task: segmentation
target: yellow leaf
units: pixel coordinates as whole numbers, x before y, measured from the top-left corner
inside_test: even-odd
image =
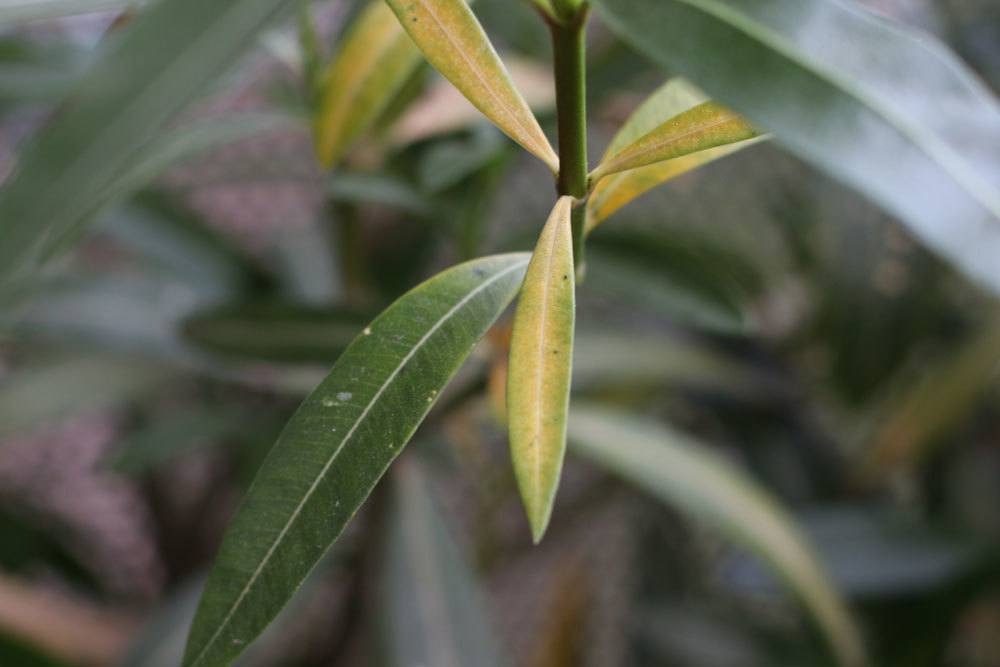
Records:
[[[575,310],[575,285],[571,221],[572,197],[561,197],[555,206],[542,232],[527,271],[517,307],[512,335],[507,388],[508,423],[512,460],[520,492],[536,543],[540,540],[548,524],[564,458],[571,377]]]
[[[656,91],[626,122],[610,144],[599,167],[591,176],[595,186],[588,202],[587,220],[585,228],[587,233],[629,202],[666,181],[751,145],[761,138],[754,138],[714,147],[704,146],[695,152],[610,175],[604,166],[618,160],[618,156],[645,139],[655,137],[678,120],[674,131],[683,129],[680,119],[707,102],[701,92],[682,79],[673,79]],[[685,141],[681,140],[678,145],[671,146],[668,142],[664,149],[681,150]],[[671,119],[664,123],[662,119]]]
[[[327,168],[332,167],[364,132],[368,130],[421,62],[421,54],[384,2],[378,1],[373,3],[363,12],[347,35],[341,50],[322,77],[320,108],[315,124],[316,148],[318,159]]]
[[[517,143],[546,163],[553,173],[558,173],[558,158],[528,105],[518,90],[478,21],[464,0],[386,0],[403,26],[431,64],[447,79],[477,108]]]

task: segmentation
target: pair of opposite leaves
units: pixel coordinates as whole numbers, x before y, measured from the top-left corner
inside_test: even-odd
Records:
[[[380,2],[363,14],[333,66],[317,126],[317,145],[320,158],[330,166],[364,129],[363,110],[379,105],[407,76],[421,54],[477,108],[512,139],[558,174],[559,159],[529,106],[517,88],[468,4],[463,0],[387,0],[396,21]],[[541,235],[524,282],[514,328],[508,384],[508,418],[513,463],[535,541],[540,539],[548,522],[564,455],[572,358],[574,299],[571,210],[575,202],[566,196],[557,203]],[[677,108],[676,101],[687,92],[679,82],[656,96],[623,129],[591,176],[595,205],[588,207],[587,232],[629,200],[671,177],[719,156],[710,149],[725,148],[757,135],[742,118],[720,106],[689,92],[685,111]],[[699,155],[683,164],[664,164],[683,156]],[[364,52],[369,68],[356,67]],[[670,119],[650,126],[649,118]],[[332,92],[355,91],[349,98]],[[664,108],[663,97],[676,102]]]

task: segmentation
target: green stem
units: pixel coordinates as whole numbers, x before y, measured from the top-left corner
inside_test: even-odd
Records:
[[[583,243],[584,200],[587,194],[588,184],[587,129],[586,108],[586,52],[585,43],[587,18],[590,6],[584,3],[574,9],[573,13],[558,20],[549,20],[553,41],[560,167],[557,188],[561,196],[569,195],[579,200],[573,211],[574,259],[578,272],[582,272],[583,262]]]

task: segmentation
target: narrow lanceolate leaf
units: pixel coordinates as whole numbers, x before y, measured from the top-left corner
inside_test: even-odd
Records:
[[[394,483],[384,543],[380,597],[382,626],[378,635],[384,638],[385,667],[411,667],[417,665],[440,667],[497,667],[505,663],[479,584],[466,556],[452,538],[442,518],[442,510],[434,501],[425,473],[415,459],[401,460],[390,476]]]
[[[0,193],[0,282],[36,267],[45,252],[46,243],[60,237],[80,221],[92,215],[120,179],[126,176],[142,151],[172,117],[253,44],[255,35],[298,3],[288,0],[173,0],[157,3],[105,44],[102,52],[64,108],[18,158],[13,175]]]
[[[569,435],[573,451],[591,459],[653,495],[693,516],[753,552],[768,564],[802,602],[826,637],[840,664],[845,667],[857,667],[868,664],[859,634],[844,604],[820,563],[790,517],[765,490],[698,444],[661,425],[597,407],[576,405],[569,423]]]
[[[421,62],[421,54],[389,8],[380,0],[375,0],[361,15],[346,36],[340,51],[323,76],[320,86],[320,107],[316,121],[316,151],[321,163],[327,167],[332,167],[361,135],[370,129]]]
[[[705,102],[667,121],[600,163],[590,176],[596,182],[609,175],[669,160],[693,153],[750,139],[758,134],[748,122],[733,112],[713,102]]]
[[[288,423],[262,467],[223,542],[194,623],[185,656],[184,667],[213,667],[230,663],[276,616],[347,524],[392,461],[397,456],[481,336],[507,306],[520,285],[528,259],[523,253],[490,257],[462,264],[433,278],[400,298],[359,335]]]
[[[565,449],[567,416],[571,378],[575,309],[575,286],[571,223],[572,197],[561,197],[543,230],[530,263],[519,298],[513,329],[510,351],[507,390],[508,423],[511,453],[515,474],[535,542],[541,539],[548,524],[559,481]]]
[[[754,144],[757,140],[751,139],[701,150],[678,157],[601,178],[588,201],[586,228],[588,233],[599,224],[634,199],[669,180]],[[627,120],[609,145],[602,159],[602,164],[607,162],[643,137],[653,132],[666,121],[686,113],[707,102],[703,93],[683,79],[676,78],[669,81],[652,94]]]
[[[931,37],[918,34],[847,3],[824,0],[594,0],[612,29],[658,63],[699,83],[711,95],[742,114],[797,155],[863,193],[908,224],[920,238],[977,281],[1000,292],[1000,150],[1000,104],[964,64]]]
[[[475,106],[513,140],[543,161],[555,174],[558,170],[558,158],[527,103],[519,92],[478,21],[464,0],[386,0],[403,26],[431,64],[460,91]]]

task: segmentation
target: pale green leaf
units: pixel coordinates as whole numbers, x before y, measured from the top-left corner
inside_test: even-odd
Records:
[[[156,4],[104,44],[103,50],[61,112],[18,157],[15,170],[0,195],[0,280],[23,274],[35,268],[53,241],[93,214],[117,184],[134,167],[144,147],[160,133],[168,121],[255,42],[254,36],[297,4],[289,0],[172,0]]]
[[[648,191],[676,177],[754,144],[756,139],[738,143],[710,148],[665,161],[609,176],[594,184],[594,189],[588,201],[586,228],[587,233],[628,203]],[[609,145],[602,159],[602,164],[644,136],[652,132],[666,120],[688,112],[707,101],[703,93],[684,80],[675,78],[670,80],[651,95],[627,120]]]
[[[483,334],[510,302],[519,287],[528,259],[523,253],[490,257],[462,264],[434,277],[399,299],[356,338],[326,377],[292,417],[262,467],[224,539],[191,632],[184,663],[185,667],[203,667],[228,664],[251,643],[281,610],[354,515]]]
[[[515,85],[478,21],[465,0],[386,0],[403,26],[431,64],[461,92],[477,108],[515,141],[544,162],[554,174],[558,172],[558,158],[528,105]]]
[[[400,461],[391,476],[393,487],[387,523],[387,535],[384,541],[381,591],[382,613],[378,615],[383,620],[380,635],[385,638],[386,667],[411,667],[415,665],[442,667],[497,667],[505,662],[500,656],[500,649],[476,575],[466,557],[452,538],[442,518],[442,510],[434,501],[426,474],[415,458]]]
[[[742,114],[793,153],[863,193],[908,224],[918,237],[977,281],[1000,292],[1000,150],[1000,104],[970,69],[938,42],[851,4],[824,0],[594,0],[611,29],[661,65],[695,81],[713,97]]]
[[[316,149],[320,162],[328,168],[334,166],[355,141],[373,125],[421,62],[421,54],[388,7],[380,0],[374,0],[360,16],[345,37],[339,52],[322,77],[320,85],[320,107],[315,123]]]
[[[840,664],[846,667],[857,667],[868,663],[858,631],[844,603],[831,583],[827,574],[791,518],[765,490],[697,443],[662,425],[594,406],[581,406],[577,402],[569,422],[569,437],[574,451],[591,459],[653,495],[689,514],[755,553],[767,563],[801,601],[825,635]]]
[[[555,206],[542,232],[528,268],[516,311],[511,341],[507,389],[508,422],[511,454],[516,478],[535,542],[540,541],[548,524],[560,477],[566,442],[566,422],[571,381],[575,308],[575,285],[571,222],[572,197],[561,197]]]

